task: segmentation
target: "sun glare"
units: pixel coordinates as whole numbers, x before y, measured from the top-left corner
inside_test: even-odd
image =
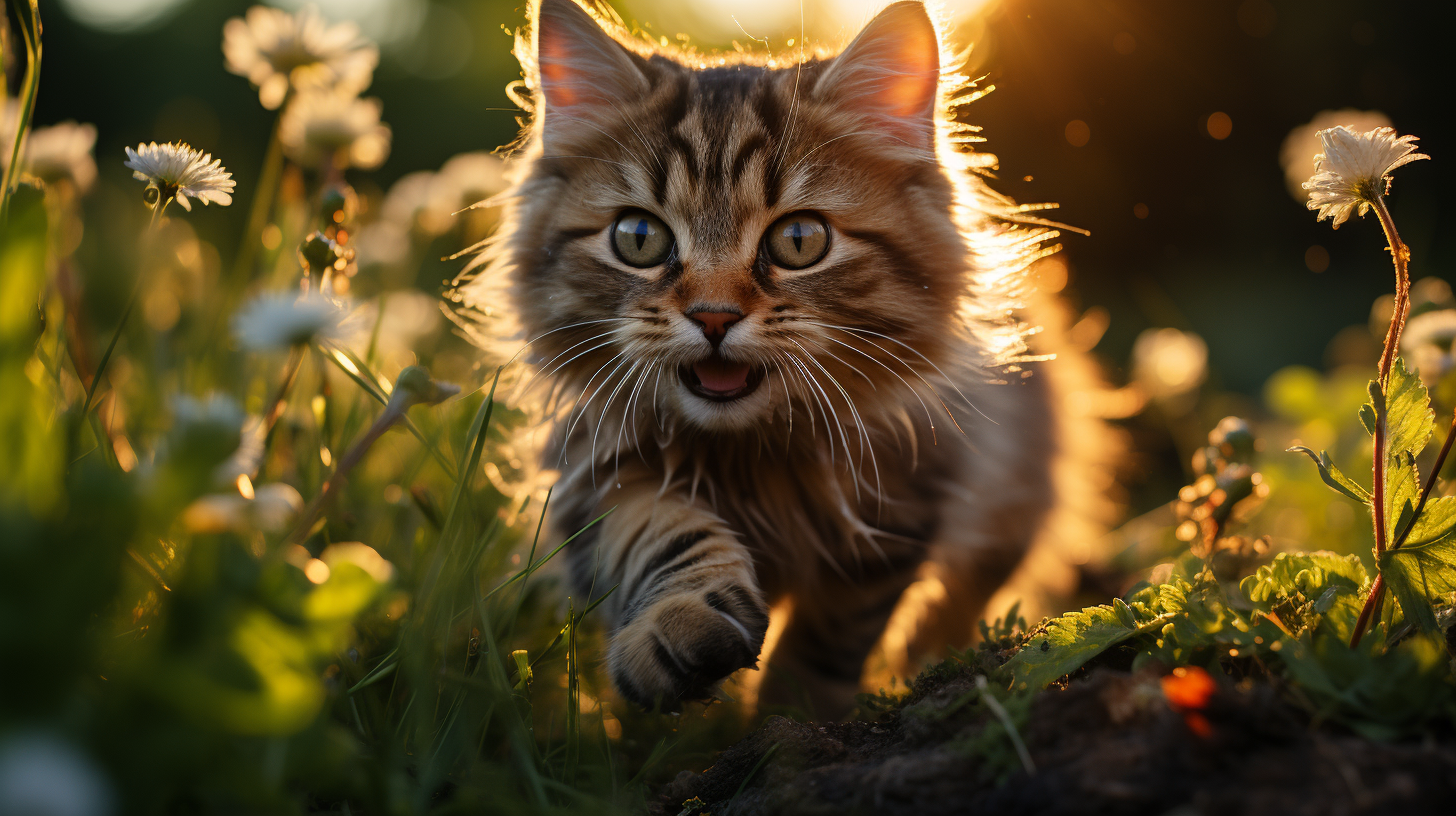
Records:
[[[886,0],[802,0],[796,3],[779,0],[738,0],[730,5],[712,0],[688,0],[682,3],[663,3],[658,0],[628,0],[623,15],[629,23],[652,21],[651,33],[672,39],[684,32],[694,41],[712,45],[720,41],[733,40],[748,48],[753,41],[764,42],[773,50],[791,46],[787,41],[790,37],[799,42],[801,34],[811,42],[837,43],[855,32],[877,12],[889,4]],[[948,0],[939,6],[949,20],[962,20],[986,8],[995,0]]]

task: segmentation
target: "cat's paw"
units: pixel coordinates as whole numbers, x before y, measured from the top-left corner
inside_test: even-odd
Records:
[[[716,683],[738,669],[756,665],[768,623],[767,609],[755,592],[737,583],[726,582],[663,594],[627,618],[611,638],[608,660],[614,682],[622,696],[648,709],[659,703],[666,709],[674,709],[679,701],[707,698]]]

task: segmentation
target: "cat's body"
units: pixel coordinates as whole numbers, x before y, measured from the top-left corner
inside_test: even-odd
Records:
[[[915,626],[918,646],[963,645],[984,602],[1016,567],[1059,502],[1056,473],[1062,423],[1055,380],[1019,356],[1027,327],[1012,317],[1019,272],[1047,238],[1045,230],[1012,223],[1010,205],[987,191],[949,138],[937,34],[919,2],[889,7],[839,56],[774,67],[761,60],[692,67],[635,43],[625,48],[571,0],[543,0],[533,10],[533,37],[519,44],[535,109],[499,241],[483,256],[484,271],[462,290],[468,303],[488,304],[490,286],[508,286],[531,355],[551,384],[555,425],[543,461],[563,472],[553,500],[553,526],[564,536],[613,511],[567,549],[577,591],[616,589],[602,608],[611,633],[607,663],[619,692],[642,704],[701,696],[724,676],[759,659],[771,605],[788,598],[793,613],[769,662],[763,701],[796,703],[835,716],[850,705],[865,659],[893,614]],[[903,590],[930,571],[941,590],[904,609]]]

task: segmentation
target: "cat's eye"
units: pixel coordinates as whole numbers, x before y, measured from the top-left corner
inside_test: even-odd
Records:
[[[802,211],[784,216],[774,223],[766,233],[764,242],[770,257],[775,264],[789,270],[803,269],[818,263],[827,253],[829,246],[829,228],[823,217],[814,212]]]
[[[646,211],[634,209],[622,213],[613,224],[611,240],[614,251],[623,262],[633,267],[644,268],[656,266],[666,261],[674,245],[674,237],[665,222]]]

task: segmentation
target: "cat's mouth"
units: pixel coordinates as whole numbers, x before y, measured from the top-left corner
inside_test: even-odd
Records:
[[[714,355],[691,365],[683,366],[680,370],[680,378],[689,391],[702,398],[718,402],[729,402],[743,398],[753,393],[763,381],[765,374],[764,367],[730,361]]]

